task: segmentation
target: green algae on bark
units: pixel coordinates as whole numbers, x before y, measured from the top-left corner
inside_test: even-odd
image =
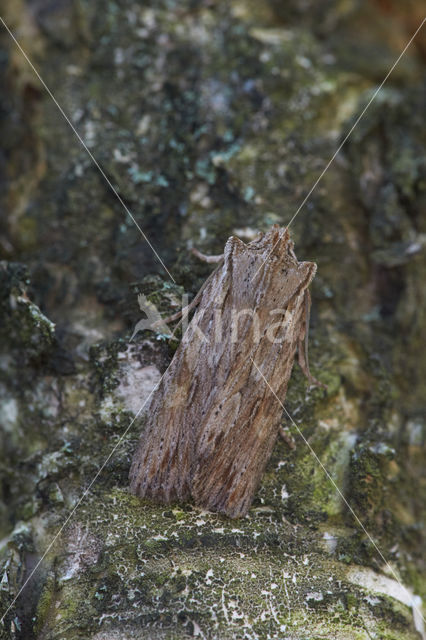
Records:
[[[210,637],[281,637],[284,632],[303,635],[320,634],[331,625],[343,637],[366,636],[366,629],[384,627],[391,618],[394,629],[386,637],[415,638],[405,628],[410,619],[407,611],[397,606],[389,608],[381,596],[374,597],[347,578],[348,570],[344,566],[337,573],[334,561],[319,547],[317,534],[313,531],[309,536],[270,512],[259,512],[239,523],[187,508],[173,507],[163,511],[152,505],[140,506],[139,501],[121,489],[102,494],[102,502],[95,498],[83,507],[78,522],[64,540],[64,551],[58,558],[57,573],[63,577],[54,589],[48,580],[42,602],[50,604],[38,610],[38,626],[56,631],[41,637],[58,637],[65,633],[77,612],[79,618],[72,626],[74,637],[114,637],[121,632],[135,638],[156,637],[186,637],[196,629]],[[97,523],[96,536],[82,534],[95,514]],[[98,555],[99,538],[104,542],[102,557]],[[60,604],[59,608],[50,606],[52,596]]]

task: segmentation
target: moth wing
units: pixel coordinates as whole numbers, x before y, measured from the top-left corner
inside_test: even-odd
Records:
[[[244,349],[238,344],[224,343],[214,350],[229,354],[232,365],[227,364],[222,374],[219,364],[216,372],[217,396],[220,400],[211,407],[200,428],[194,447],[194,469],[192,473],[191,492],[195,502],[205,509],[222,512],[231,517],[239,517],[247,513],[276,440],[282,413],[282,407],[265,382],[256,372],[253,360],[261,365],[265,377],[280,399],[284,400],[292,368],[304,310],[304,285],[312,267],[298,267],[288,273],[286,281],[288,292],[285,302],[276,343],[264,337],[271,324],[266,303],[258,310],[260,342],[254,341],[254,327],[250,318],[243,317]],[[268,295],[272,299],[282,293],[282,282],[268,282]],[[244,266],[244,256],[239,256],[239,267]],[[240,300],[233,300],[234,307],[239,308]]]
[[[277,436],[281,411],[270,405],[270,399],[265,393],[262,397],[250,398],[244,393],[236,393],[223,406],[220,422],[215,417],[208,420],[195,449],[196,465],[192,474],[191,493],[196,504],[209,510],[222,512],[233,518],[245,515],[249,508],[266,463],[270,456]],[[264,415],[272,410],[274,414],[269,421],[260,431],[258,426]]]
[[[167,372],[149,409],[149,420],[146,430],[142,434],[137,448],[133,458],[129,476],[131,492],[143,498],[147,498],[160,502],[169,503],[175,500],[186,500],[189,496],[189,474],[192,454],[189,435],[185,429],[186,424],[184,410],[178,401],[181,393],[187,393],[187,389],[178,386],[180,381],[170,377]]]
[[[199,354],[203,352],[202,333],[197,332],[197,326],[203,324],[202,319],[208,301],[214,300],[218,293],[222,293],[224,282],[222,269],[220,265],[211,275],[205,285],[199,307],[192,320],[173,359],[152,399],[148,411],[148,424],[141,437],[132,461],[129,477],[131,493],[159,502],[185,501],[190,495],[190,478],[193,465],[193,454],[194,433],[199,423],[197,412],[200,402],[195,396],[206,386],[206,366]]]

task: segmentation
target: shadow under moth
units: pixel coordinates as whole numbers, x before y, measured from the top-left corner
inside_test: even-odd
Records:
[[[284,402],[296,352],[300,366],[311,383],[317,383],[308,370],[307,348],[310,302],[309,286],[318,268],[311,262],[298,262],[288,230],[276,225],[247,244],[235,237],[228,238],[223,255],[207,259],[219,263],[191,304],[196,310],[170,365],[153,395],[148,410],[148,424],[140,439],[130,470],[130,487],[133,494],[162,503],[191,500],[204,509],[221,512],[233,518],[246,515],[272,450],[280,427],[282,407],[256,369],[255,362],[280,401]]]

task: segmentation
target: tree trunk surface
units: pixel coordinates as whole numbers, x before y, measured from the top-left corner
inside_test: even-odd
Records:
[[[424,3],[388,1],[160,0],[139,3],[132,0],[17,0],[4,7],[3,18],[87,148],[79,140],[4,26],[0,23],[0,319],[0,618],[0,640],[106,640],[197,637],[209,639],[414,639],[422,637],[422,599],[426,598],[425,558],[426,306],[426,85],[425,80],[426,26],[417,36],[371,104],[372,96],[423,19]],[[130,495],[128,484],[129,463],[149,415],[135,416],[171,360],[177,343],[145,329],[129,341],[136,323],[144,317],[137,303],[141,293],[165,316],[179,311],[184,293],[194,296],[213,268],[189,253],[192,246],[207,254],[220,254],[230,234],[247,241],[276,222],[284,227],[298,210],[291,229],[298,259],[316,262],[309,341],[311,370],[328,388],[310,388],[295,364],[285,403],[297,426],[283,416],[287,438],[278,440],[248,516],[235,520],[199,510],[191,504],[156,505]],[[324,173],[327,164],[344,140],[343,148]]]

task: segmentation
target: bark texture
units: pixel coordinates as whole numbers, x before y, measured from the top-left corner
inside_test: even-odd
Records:
[[[295,366],[285,403],[303,434],[363,524],[362,528],[293,426],[282,420],[297,448],[278,441],[248,515],[237,522],[187,505],[154,506],[129,494],[127,477],[143,420],[132,421],[143,400],[169,364],[177,344],[147,331],[128,341],[141,314],[137,300],[141,293],[167,315],[178,311],[183,291],[195,294],[212,270],[189,254],[191,244],[207,254],[220,254],[230,234],[249,240],[257,230],[288,222],[424,16],[421,2],[339,1],[162,0],[140,3],[129,0],[17,0],[3,8],[5,20],[174,277],[173,283],[1,25],[0,171],[0,617],[7,608],[102,465],[99,476],[0,626],[0,640],[97,640],[173,638],[419,638],[412,612],[413,594],[426,598],[423,526],[425,518],[426,236],[425,34],[419,34],[291,226],[298,258],[319,264],[312,288],[310,355],[312,372],[328,386],[307,392],[302,373]]]

